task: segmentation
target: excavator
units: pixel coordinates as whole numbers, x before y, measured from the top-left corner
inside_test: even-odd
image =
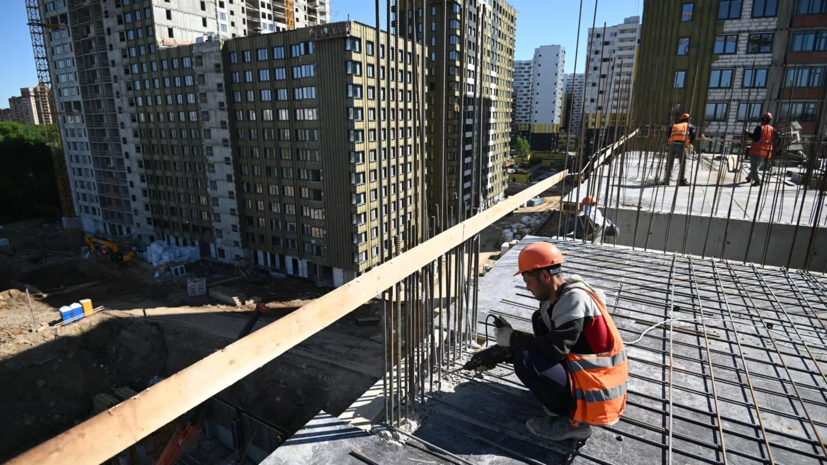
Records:
[[[128,262],[134,259],[136,255],[134,252],[129,252],[125,253],[121,252],[115,243],[102,239],[85,235],[84,239],[92,251],[100,253],[102,255],[109,255],[111,261],[116,262]]]

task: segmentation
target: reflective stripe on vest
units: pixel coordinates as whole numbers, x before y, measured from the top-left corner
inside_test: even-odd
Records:
[[[769,158],[772,156],[773,149],[772,140],[774,129],[771,125],[763,125],[761,128],[761,136],[760,140],[752,143],[749,152],[750,155],[756,155]]]
[[[568,364],[571,373],[578,372],[576,371],[584,370],[613,367],[627,360],[627,356],[625,350],[621,352],[609,357],[572,360]]]
[[[572,380],[576,404],[572,413],[573,421],[598,425],[604,425],[616,422],[625,409],[628,374],[628,362],[624,345],[620,334],[600,299],[593,293],[584,289],[591,297],[599,309],[614,343],[610,351],[599,354],[575,354],[570,352],[566,357],[567,368]]]
[[[578,389],[575,390],[577,400],[589,402],[603,402],[613,400],[625,395],[627,391],[627,383],[621,385],[597,391],[585,391]]]

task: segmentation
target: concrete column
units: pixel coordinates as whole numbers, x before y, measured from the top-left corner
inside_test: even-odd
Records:
[[[217,258],[217,255],[216,248],[215,244],[210,244],[210,253],[212,258]]]
[[[339,268],[333,268],[333,283],[334,287],[339,287],[343,285],[344,283],[343,270]]]
[[[307,262],[306,260],[299,260],[299,276],[306,278],[308,277],[308,273]]]
[[[266,252],[266,259],[267,265],[268,267],[272,267],[271,262],[271,258],[273,254],[268,252],[267,254]]]
[[[294,274],[292,257],[288,256],[285,256],[286,266],[286,270],[289,275],[293,275]]]
[[[260,250],[258,251],[257,252],[257,264],[261,266],[265,266],[264,252]]]

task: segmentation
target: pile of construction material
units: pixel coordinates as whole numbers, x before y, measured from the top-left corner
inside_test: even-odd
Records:
[[[514,224],[509,228],[504,229],[500,239],[503,242],[509,243],[515,240],[519,240],[527,235],[532,234],[535,230],[541,226],[544,220],[541,215],[532,215],[530,216],[523,216],[520,222]]]
[[[237,292],[227,288],[218,286],[220,287],[211,287],[208,291],[209,296],[227,304],[238,307],[241,307],[250,305],[254,305],[261,302],[261,298],[257,296],[254,296],[248,299],[243,293]]]
[[[201,259],[199,247],[193,246],[189,246],[181,247],[168,245],[165,241],[156,241],[151,244],[144,255],[144,258],[154,266],[157,266],[173,262],[192,263]]]

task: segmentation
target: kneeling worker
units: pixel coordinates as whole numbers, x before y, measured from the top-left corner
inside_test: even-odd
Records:
[[[557,247],[547,242],[537,242],[529,245],[522,250],[518,259],[519,269],[527,288],[540,303],[540,309],[532,315],[533,334],[514,330],[509,326],[495,329],[497,344],[515,350],[513,361],[516,375],[543,404],[546,416],[529,419],[526,424],[529,431],[537,436],[556,441],[568,439],[587,439],[591,433],[590,425],[604,425],[616,423],[625,409],[628,368],[625,348],[618,331],[605,307],[605,295],[576,275],[564,279],[561,267],[565,260]]]

